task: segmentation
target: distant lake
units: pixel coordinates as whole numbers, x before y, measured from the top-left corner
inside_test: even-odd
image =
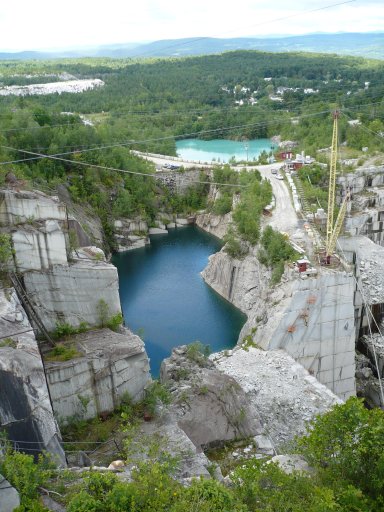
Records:
[[[228,163],[233,156],[238,161],[250,161],[257,160],[262,151],[270,152],[273,145],[271,139],[264,139],[250,140],[246,142],[220,139],[209,140],[191,139],[182,140],[176,141],[176,148],[178,156],[185,160],[208,162],[214,161],[224,163]]]
[[[120,295],[126,325],[134,332],[142,336],[149,356],[152,375],[157,378],[162,360],[170,355],[173,347],[198,340],[205,345],[209,345],[213,352],[235,347],[240,331],[246,320],[246,316],[207,285],[199,274],[206,266],[210,255],[220,250],[222,242],[194,225],[170,230],[168,234],[151,236],[151,244],[146,247],[114,255],[112,261],[118,268]]]

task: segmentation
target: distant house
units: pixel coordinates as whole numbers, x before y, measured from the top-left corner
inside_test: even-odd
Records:
[[[301,154],[296,154],[296,155],[295,159],[285,159],[285,169],[286,171],[290,171],[297,170],[306,165],[312,164],[315,160],[315,159],[308,155],[305,155],[303,151]]]
[[[278,154],[278,158],[282,160],[291,160],[293,155],[291,151],[283,151]]]

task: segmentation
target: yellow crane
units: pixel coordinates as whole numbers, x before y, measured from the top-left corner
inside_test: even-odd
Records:
[[[349,198],[349,194],[348,190],[341,206],[335,224],[334,221],[335,197],[337,168],[338,150],[338,125],[339,111],[335,111],[333,115],[334,119],[332,141],[329,181],[328,200],[327,222],[326,233],[326,252],[325,263],[330,265],[332,253],[334,253],[338,237],[340,233],[347,209],[347,205]]]

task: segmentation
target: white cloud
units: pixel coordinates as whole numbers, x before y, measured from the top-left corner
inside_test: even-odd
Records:
[[[0,50],[42,49],[162,39],[172,39],[197,36],[226,37],[256,36],[321,32],[344,32],[384,30],[384,4],[381,0],[355,1],[323,9],[339,2],[330,0],[291,0],[288,4],[286,0],[244,0],[238,4],[214,0],[140,0],[132,2],[125,0],[111,0],[104,2],[97,0],[67,0],[60,5],[48,0],[24,0],[0,6]]]

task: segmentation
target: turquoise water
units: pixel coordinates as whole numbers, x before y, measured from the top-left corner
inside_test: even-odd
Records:
[[[220,139],[212,140],[187,139],[176,141],[176,148],[178,156],[185,160],[189,160],[205,162],[218,161],[216,162],[227,163],[233,156],[238,161],[252,161],[257,159],[263,150],[270,152],[273,145],[270,139],[264,139],[250,140],[246,142]]]
[[[198,340],[209,346],[213,352],[233,347],[236,343],[240,331],[247,318],[237,309],[206,285],[199,273],[204,269],[208,262],[208,257],[222,248],[219,240],[193,225],[172,230],[166,235],[151,235],[151,245],[146,247],[115,255],[111,261],[118,267],[121,302],[126,325],[144,339],[153,377],[158,377],[161,361],[170,354],[173,347]]]

